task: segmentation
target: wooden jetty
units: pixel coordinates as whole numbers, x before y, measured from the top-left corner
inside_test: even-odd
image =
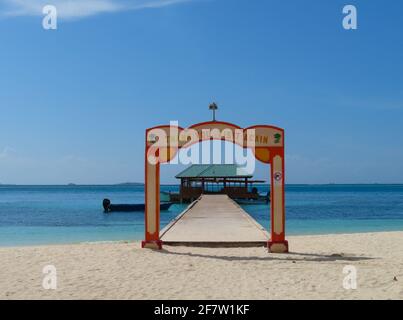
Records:
[[[269,240],[269,236],[265,229],[259,224],[236,203],[226,195],[202,195],[199,199],[194,202],[182,213],[161,231],[161,240],[165,245],[180,246],[221,247],[240,247],[267,246]]]

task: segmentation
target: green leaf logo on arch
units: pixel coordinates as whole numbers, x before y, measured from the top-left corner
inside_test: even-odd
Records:
[[[275,141],[273,142],[277,144],[280,143],[280,142],[282,135],[278,133],[277,132],[274,136]]]

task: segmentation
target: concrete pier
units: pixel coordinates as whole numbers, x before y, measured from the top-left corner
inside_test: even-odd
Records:
[[[203,195],[197,200],[161,231],[161,240],[165,245],[215,247],[238,247],[267,246],[269,236],[265,229],[259,224],[235,202],[226,195]]]

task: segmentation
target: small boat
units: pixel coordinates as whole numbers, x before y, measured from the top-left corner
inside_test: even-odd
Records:
[[[270,201],[270,192],[268,192],[266,196],[263,195],[259,195],[257,199],[235,199],[233,200],[236,202],[240,205],[261,205],[268,204]]]
[[[111,204],[111,201],[108,199],[104,199],[103,202],[104,213],[117,212],[144,212],[145,210],[145,204]],[[160,211],[165,211],[169,210],[169,209],[173,203],[169,202],[167,203],[161,203],[160,206]]]
[[[244,199],[234,199],[234,201],[240,205],[264,205],[268,204],[268,201],[266,200],[261,199],[257,200],[251,199],[252,200]]]

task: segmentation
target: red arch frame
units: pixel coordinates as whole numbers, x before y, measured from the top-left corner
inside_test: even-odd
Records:
[[[275,126],[267,125],[255,125],[247,128],[243,128],[229,122],[215,121],[203,122],[192,125],[187,129],[204,128],[217,129],[217,126],[224,126],[223,130],[229,128],[233,130],[242,130],[244,135],[247,130],[266,130],[281,133],[281,142],[279,146],[274,145],[260,146],[256,146],[254,152],[256,159],[264,163],[270,164],[271,171],[271,175],[270,179],[271,183],[271,238],[268,242],[268,247],[271,252],[288,252],[288,243],[285,239],[285,190],[284,129]],[[148,139],[150,132],[157,129],[163,129],[172,128],[172,126],[166,125],[160,125],[146,130],[145,153],[145,203],[146,207],[145,214],[145,239],[142,243],[142,248],[162,248],[162,242],[159,235],[160,227],[160,212],[159,208],[160,200],[160,163],[168,161],[160,161],[152,166],[148,160],[148,155],[152,144]],[[177,145],[174,156],[170,152],[167,156],[169,162],[181,148],[190,147],[194,143],[184,146]],[[176,126],[178,134],[186,129]],[[160,157],[160,149],[158,149],[155,154]],[[205,141],[199,134],[199,142]],[[260,153],[265,154],[264,159],[260,158]],[[280,176],[280,181],[275,180],[275,176]],[[228,141],[224,136],[219,140]],[[232,143],[239,145],[233,138]],[[251,148],[247,146],[242,145],[243,148]],[[211,137],[209,140],[218,140]]]

